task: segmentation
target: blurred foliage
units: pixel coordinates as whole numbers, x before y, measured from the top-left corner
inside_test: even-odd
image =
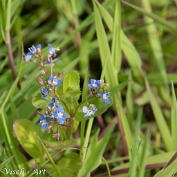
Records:
[[[111,65],[107,74],[105,70],[106,77],[112,81],[110,89],[116,90],[117,86],[122,83],[126,83],[122,90],[117,89],[119,92],[117,97],[114,90],[114,98],[115,103],[107,112],[102,115],[104,121],[101,123],[99,117],[94,121],[91,137],[94,135],[93,144],[98,127],[104,132],[109,124],[115,121],[114,117],[118,115],[116,110],[117,106],[116,98],[120,97],[121,118],[128,120],[128,126],[132,134],[133,155],[128,158],[128,154],[125,148],[126,145],[122,143],[120,129],[116,128],[112,134],[107,147],[104,150],[104,155],[110,167],[117,175],[123,170],[128,174],[129,168],[136,174],[136,167],[131,164],[140,164],[141,170],[138,175],[152,176],[163,167],[166,175],[171,174],[165,165],[171,158],[177,149],[174,140],[176,136],[176,104],[171,104],[172,100],[176,100],[175,94],[177,85],[177,79],[176,75],[177,69],[177,35],[166,26],[154,20],[148,23],[147,16],[122,2],[121,5],[121,23],[120,21],[121,29],[125,34],[121,39],[122,51],[121,62],[120,71],[117,67],[118,72],[113,74],[115,65],[107,61],[105,54],[107,50],[100,49],[101,45],[111,49],[116,45],[113,41],[114,31],[110,20],[106,21],[110,16],[113,22],[117,0],[99,0],[100,6],[96,5],[97,17],[100,17],[100,24],[95,25],[94,10],[92,1],[82,0],[72,0],[68,1],[60,0],[1,0],[0,5],[0,95],[0,125],[2,129],[0,135],[0,143],[7,145],[0,147],[0,163],[12,161],[8,168],[27,168],[36,162],[22,150],[24,156],[17,154],[18,158],[12,158],[20,146],[13,134],[12,126],[15,119],[28,119],[36,125],[39,120],[39,116],[36,109],[32,106],[32,98],[38,94],[40,87],[35,80],[40,74],[40,70],[32,63],[27,63],[23,62],[22,71],[20,65],[23,54],[27,52],[29,47],[40,43],[44,49],[44,53],[47,53],[47,44],[51,42],[53,46],[62,49],[57,54],[61,62],[56,64],[55,72],[63,71],[64,75],[74,68],[81,75],[81,89],[86,79],[91,78],[99,79],[104,68],[104,61]],[[151,12],[159,17],[172,24],[175,28],[177,24],[177,0],[149,0]],[[16,71],[21,73],[19,80],[21,90],[16,87],[9,62],[6,32],[10,29],[12,51]],[[58,164],[65,162],[63,167],[61,167],[62,174],[67,174],[64,170],[71,163],[75,163],[74,158],[80,159],[77,154],[68,150],[67,155],[62,157],[52,151],[51,155]],[[143,6],[143,1],[129,0],[128,2],[141,8],[146,12],[146,5]],[[124,53],[129,50],[125,39],[134,47],[133,51],[139,55],[133,55],[131,60],[131,53]],[[153,46],[155,41],[158,42],[161,56],[161,62],[154,54],[159,52]],[[142,121],[137,130],[140,135],[135,134],[137,118],[142,110],[141,116]],[[92,175],[106,173],[103,163]],[[134,56],[140,56],[141,67],[137,70],[134,65],[139,58]],[[153,24],[156,38],[152,38],[153,34],[147,29]],[[145,167],[145,163],[152,170],[142,171]],[[176,160],[174,160],[170,168],[176,167]],[[98,40],[98,35],[106,37],[106,41],[102,38]],[[147,143],[149,148],[142,150]],[[150,135],[145,135],[148,128]],[[174,85],[171,90],[171,84],[172,80]],[[46,134],[46,140],[51,140]],[[159,165],[153,167],[153,162]],[[80,168],[80,163],[74,165]],[[141,73],[138,77],[135,72]],[[142,158],[138,160],[139,153]],[[105,10],[101,12],[101,6]],[[130,158],[130,164],[126,163]],[[49,171],[53,168],[48,166]],[[102,32],[97,29],[104,29]],[[102,156],[99,155],[99,162]],[[75,169],[71,169],[71,172],[75,171]],[[109,14],[107,17],[105,11]],[[77,133],[74,136],[78,138]],[[157,157],[154,155],[161,154]],[[103,23],[103,27],[99,25]],[[68,154],[72,154],[70,158]],[[87,160],[92,157],[90,155]],[[83,165],[82,169],[85,173]],[[85,80],[86,73],[88,74]]]

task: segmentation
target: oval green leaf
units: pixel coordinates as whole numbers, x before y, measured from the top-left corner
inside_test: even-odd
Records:
[[[79,74],[78,72],[73,70],[74,71],[71,71],[64,77],[63,82],[63,92],[72,91],[80,91],[80,79]]]
[[[44,154],[44,150],[41,144],[36,136],[36,134],[40,136],[41,138],[42,134],[42,133],[39,127],[33,123],[29,120],[25,119],[18,119],[14,121],[13,125],[13,129],[17,138],[19,142],[28,154],[37,160],[38,162],[43,163],[44,161],[44,157],[43,159]]]
[[[41,98],[41,94],[40,93],[38,94],[32,99],[32,103],[34,107],[44,109],[42,108],[46,108],[51,101],[51,98],[47,97],[48,98]]]
[[[50,141],[42,140],[46,147],[56,150],[60,150],[73,147],[74,146],[77,144],[76,140],[70,139],[68,139],[64,141],[51,141],[53,142]]]

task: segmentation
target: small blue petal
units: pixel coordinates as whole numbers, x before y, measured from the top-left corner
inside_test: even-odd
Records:
[[[50,118],[48,117],[46,117],[46,122],[50,122]]]
[[[63,114],[63,118],[68,118],[70,116],[67,114]]]
[[[35,54],[37,50],[36,49],[34,45],[31,46],[33,47],[28,48],[31,53]]]
[[[53,114],[53,115],[56,119],[58,116],[57,111],[54,111]]]
[[[45,88],[41,88],[40,91],[42,95],[41,99],[42,98],[46,98],[47,97],[49,93],[47,89]]]
[[[24,54],[24,59],[27,63],[28,62],[31,60],[33,54],[30,52],[26,53],[28,54]]]
[[[48,44],[49,48],[50,47],[48,51],[48,55],[54,57],[54,59],[57,55],[55,51],[55,50],[59,50],[55,48],[53,48],[51,44]]]
[[[92,89],[97,88],[105,81],[101,80],[90,79],[90,83],[87,85]]]
[[[40,115],[40,120],[44,120],[46,118],[42,115]]]
[[[58,118],[57,120],[60,124],[64,124],[64,119],[62,118]]]
[[[60,106],[57,108],[57,112],[64,112],[64,110],[62,106]]]
[[[109,99],[104,99],[104,101],[108,104],[110,104],[111,103]]]
[[[45,124],[42,126],[43,129],[47,129],[48,125],[49,124]]]
[[[41,50],[41,44],[38,44],[36,47],[37,50]]]

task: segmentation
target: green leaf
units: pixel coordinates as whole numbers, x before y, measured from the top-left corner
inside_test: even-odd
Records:
[[[111,16],[107,13],[102,13],[103,11],[106,12],[99,3],[95,0],[93,0],[94,10],[95,24],[98,42],[101,57],[101,61],[103,65],[105,62],[106,57],[108,57],[107,68],[105,74],[106,81],[110,84],[110,87],[114,87],[118,85],[117,73],[116,71],[110,51],[109,45],[107,37],[107,33],[104,28],[103,22],[102,22],[100,14],[101,14],[105,21],[109,29],[112,29],[109,31],[112,31],[113,24],[113,20]],[[114,97],[116,108],[117,113],[117,117],[121,117],[119,118],[122,119],[117,121],[121,121],[125,135],[129,153],[131,153],[132,146],[133,143],[132,136],[128,122],[121,103],[121,98],[119,94],[117,93]],[[127,43],[123,45],[123,42],[121,42],[121,46],[125,54],[129,53],[129,62],[131,62],[136,66],[132,66],[132,68],[138,77],[141,78],[138,76],[142,73],[140,72],[141,68],[141,60],[139,55],[135,49],[135,48],[128,39],[125,35],[122,35],[123,31],[121,29],[121,39],[126,39]],[[130,51],[124,51],[123,47],[125,47],[129,49],[131,49],[131,54]],[[129,44],[130,48],[126,46]]]
[[[174,155],[175,151],[172,151],[164,153],[151,156],[147,157],[146,160],[146,166],[150,166],[161,167],[166,164],[167,164],[167,163],[171,158]],[[128,162],[121,165],[119,165],[111,170],[114,170],[112,171],[117,170],[122,170],[129,169],[130,165],[130,162]]]
[[[119,35],[117,34],[115,34],[115,30],[119,31],[120,29],[120,36],[116,36],[122,41],[120,42],[121,48],[123,51],[129,63],[133,70],[134,75],[141,79],[140,77],[142,74],[142,70],[141,66],[142,64],[140,56],[133,44],[132,44],[128,38],[124,33],[125,32],[121,29],[122,28],[118,29],[112,28],[115,26],[115,22],[111,16],[102,6],[99,2],[95,1],[95,2],[97,5],[101,15],[103,18],[111,33],[112,32],[115,38],[115,35]],[[114,49],[113,54],[114,57],[115,52],[118,53],[114,50],[120,50],[118,49]],[[97,30],[100,34],[98,35],[101,35],[101,29]],[[110,73],[116,69],[118,69],[114,67],[114,70],[111,70]],[[105,41],[101,43],[104,45]],[[98,19],[96,24],[96,26],[98,22],[99,22]],[[104,38],[101,38],[102,42]],[[121,26],[117,27],[119,28]],[[102,46],[100,45],[99,45],[100,47]],[[95,15],[96,17],[96,12]],[[118,58],[114,59],[115,60]],[[113,46],[114,48],[114,45]],[[120,58],[119,59],[120,61]]]
[[[177,152],[176,152],[164,168],[159,172],[155,175],[153,176],[156,177],[164,177],[162,176],[166,177],[169,177],[174,176],[174,175],[177,171]]]
[[[112,43],[112,55],[114,62],[115,67],[117,70],[118,73],[120,71],[122,58],[121,53],[121,32],[120,34],[121,30],[121,5],[120,1],[117,1],[115,5],[114,19],[113,23],[113,27],[112,34],[113,32]]]
[[[37,134],[36,136],[41,144],[47,155],[47,156],[53,167],[53,168],[55,171],[58,177],[62,177],[60,170],[58,169],[54,161],[51,156],[46,147],[39,136]]]
[[[78,122],[75,118],[73,121],[74,121],[72,127],[72,134],[77,130],[79,125],[79,120]]]
[[[79,154],[72,152],[68,154],[61,158],[57,163],[57,165],[61,171],[62,176],[65,177],[70,177],[77,176],[77,174],[79,170],[80,169],[82,164],[81,165]]]
[[[132,177],[133,177],[137,175],[137,168],[138,154],[139,138],[140,127],[141,123],[142,112],[141,109],[138,113],[136,125],[135,136],[133,147],[132,152],[130,159],[130,164],[129,175],[127,176]]]
[[[15,155],[12,156],[6,160],[2,163],[0,165],[0,170],[13,159]]]
[[[165,88],[168,92],[169,94],[169,88],[167,84],[167,73],[166,71],[163,52],[159,35],[157,35],[157,28],[155,24],[153,19],[148,17],[146,15],[144,16],[145,22],[146,24],[150,24],[148,25],[146,25],[146,30],[147,32],[150,45],[153,55],[155,61],[156,61],[158,69],[161,74],[162,75],[165,86]],[[151,6],[149,0],[141,0],[142,4],[143,7],[145,11],[149,12],[153,11],[151,9]]]
[[[172,101],[171,116],[171,131],[172,137],[174,148],[175,149],[177,149],[177,143],[176,139],[177,133],[177,104],[175,92],[173,82],[172,84]]]
[[[95,117],[102,114],[103,113],[113,104],[106,104],[102,98],[92,98],[90,99],[88,101],[90,104],[94,104],[98,110],[95,112],[94,117]],[[83,106],[87,106],[89,105],[85,102],[81,104],[80,104],[75,115],[75,119],[79,121],[84,120],[82,119],[87,119],[83,117],[85,116],[83,115],[85,115],[82,110]],[[111,103],[113,102],[113,100],[111,96],[110,99]],[[88,117],[91,118],[93,117]]]
[[[168,29],[169,29],[175,33],[177,33],[177,26],[174,24],[162,18],[155,14],[148,12],[143,9],[139,7],[124,1],[120,1],[130,7],[132,7],[134,9],[147,16],[160,23],[160,24],[165,26],[167,30]]]
[[[66,92],[61,95],[60,96],[61,99],[66,103],[71,104],[75,103],[79,100],[81,93],[80,91],[69,91],[67,92]]]
[[[14,121],[13,128],[16,136],[18,140],[27,153],[34,158],[39,162],[43,163],[44,161],[44,157],[43,159],[44,154],[44,150],[40,142],[36,136],[36,134],[40,136],[42,136],[42,133],[40,128],[29,120],[25,119],[18,119]]]
[[[103,138],[99,141],[97,140],[98,134],[98,130],[97,132],[94,136],[90,144],[85,161],[81,168],[79,172],[78,177],[85,177],[87,175],[96,168],[100,165],[103,154],[112,132],[115,124],[109,128]]]
[[[63,92],[72,91],[80,91],[80,80],[79,73],[76,71],[71,71],[64,77],[63,82]]]
[[[68,139],[64,141],[55,141],[51,142],[51,141],[42,140],[42,141],[45,145],[45,146],[55,150],[60,150],[70,148],[76,145],[76,143],[77,145],[76,140],[72,139]]]
[[[173,150],[173,145],[172,138],[170,133],[169,128],[166,122],[160,107],[157,101],[157,97],[156,99],[155,97],[151,90],[148,82],[147,79],[145,81],[148,94],[150,102],[153,112],[154,115],[159,129],[164,143],[167,150]]]
[[[60,85],[62,86],[57,87],[56,91],[57,95],[59,95],[63,94],[63,85]]]
[[[145,174],[145,170],[146,166],[145,166],[147,159],[148,150],[149,146],[150,133],[149,130],[146,134],[145,140],[144,141],[143,150],[140,156],[139,164],[139,168],[138,177],[144,177],[145,176],[144,172]]]
[[[33,106],[37,108],[42,108],[40,109],[45,108],[46,108],[51,101],[51,98],[47,97],[48,98],[41,98],[41,94],[39,92],[32,100],[32,102]]]
[[[116,71],[113,64],[112,59],[112,58],[111,54],[107,37],[107,35],[104,28],[99,11],[95,3],[98,1],[93,0],[94,9],[95,23],[96,31],[98,42],[99,48],[101,59],[102,66],[104,66],[106,60],[108,60],[107,63],[105,71],[105,77],[107,82],[109,82],[110,86],[113,87],[117,85],[118,85],[118,79],[117,81]]]
[[[12,100],[10,100],[11,110],[14,118],[19,118],[19,114],[17,109],[16,106]]]
[[[116,91],[120,91],[127,86],[130,80],[129,79],[125,81],[116,86],[109,89],[110,95],[112,96],[118,92]]]

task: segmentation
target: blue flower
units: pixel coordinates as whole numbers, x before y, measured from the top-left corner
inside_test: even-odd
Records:
[[[48,58],[47,61],[46,61],[43,63],[50,64],[57,63],[61,61],[62,60],[56,60],[58,59],[54,60],[52,58]]]
[[[28,54],[24,54],[24,59],[27,63],[28,62],[31,60],[33,53],[31,52],[26,53]]]
[[[37,58],[38,57],[38,53],[41,52],[41,44],[39,44],[35,47],[33,44],[32,47],[28,48],[29,51],[31,51],[26,54],[24,54],[24,60],[27,62],[29,62],[34,54]]]
[[[69,115],[64,113],[64,110],[62,106],[58,106],[56,110],[56,111],[53,112],[54,119],[55,117],[60,124],[64,124],[64,119],[69,117]]]
[[[98,87],[103,83],[105,82],[102,80],[100,80],[90,79],[90,84],[87,85],[92,89],[96,88],[100,88]]]
[[[56,107],[58,107],[59,101],[54,98],[52,98],[52,102],[47,106],[53,109]]]
[[[50,84],[50,81],[52,85],[55,86],[61,86],[61,84],[62,80],[57,79],[56,76],[51,76],[48,81],[49,81]]]
[[[61,60],[53,60],[52,58],[48,58],[47,61],[46,61],[43,63],[49,64],[58,63],[56,62],[61,62]]]
[[[45,88],[41,88],[40,91],[42,95],[41,99],[42,98],[46,98],[47,97],[49,93],[47,89]]]
[[[104,93],[98,93],[97,95],[102,98],[103,98],[104,101],[108,104],[112,103],[111,102],[109,99],[110,93],[108,92]]]
[[[82,111],[86,114],[84,116],[85,118],[90,117],[92,117],[98,109],[96,107],[94,104],[90,104],[89,107],[85,106],[83,106]]]
[[[47,45],[51,47],[49,48],[48,53],[48,58],[52,58],[50,57],[55,58],[57,55],[55,51],[58,50],[61,50],[58,48],[53,48],[51,44],[49,44]]]
[[[42,126],[43,129],[47,129],[48,127],[49,121],[50,123],[50,118],[48,117],[44,117],[44,115],[40,115],[40,121],[38,125],[38,126]]]
[[[29,50],[32,54],[36,54],[36,53],[41,51],[41,44],[39,44],[35,47],[33,44],[32,47],[28,48]]]

